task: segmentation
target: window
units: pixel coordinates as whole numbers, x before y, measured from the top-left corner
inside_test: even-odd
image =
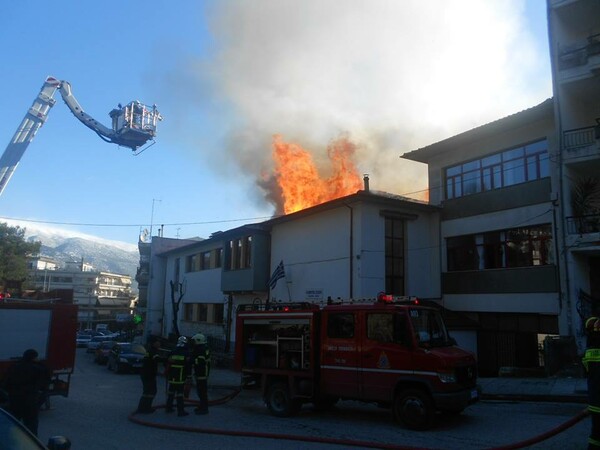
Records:
[[[546,139],[511,149],[476,160],[450,167],[445,170],[446,183],[446,199],[451,199],[482,192],[539,179],[549,176],[549,169],[547,145]]]
[[[554,258],[552,252],[552,233],[550,223],[537,226],[504,230],[447,238],[447,255],[448,271],[497,269],[502,268],[525,267],[554,264]]]
[[[393,315],[389,313],[385,314],[376,314],[367,314],[367,338],[373,340],[384,343],[390,343],[394,341]]]
[[[186,256],[186,272],[192,272],[199,271],[200,269],[200,254],[195,254],[191,255]]]
[[[386,293],[397,295],[404,295],[404,220],[386,217],[385,220],[385,271]]]
[[[196,314],[195,321],[200,322],[207,322],[207,317],[208,305],[204,303],[198,303],[200,304],[196,304]]]
[[[251,236],[241,238],[229,241],[229,266],[230,270],[244,269],[251,267],[252,238]]]
[[[213,307],[213,323],[219,324],[224,322],[224,304],[220,303],[222,304],[214,304]]]
[[[354,337],[354,331],[355,327],[354,316],[353,314],[343,313],[339,313],[337,314],[331,314],[328,316],[327,329],[327,334],[329,338],[350,338]]]
[[[189,321],[193,321],[194,317],[194,304],[184,304],[184,320]]]
[[[218,268],[222,267],[223,249],[221,248],[214,250],[215,256],[214,261],[215,259],[215,263],[214,267],[216,268]]]
[[[207,270],[211,268],[211,253],[212,252],[208,251],[207,252],[203,252],[201,255],[201,270]]]

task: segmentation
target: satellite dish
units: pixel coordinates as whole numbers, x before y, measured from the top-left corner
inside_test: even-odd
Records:
[[[148,229],[144,229],[140,234],[139,240],[142,242],[146,243],[149,242],[149,233]]]

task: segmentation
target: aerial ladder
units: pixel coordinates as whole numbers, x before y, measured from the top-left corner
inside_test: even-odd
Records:
[[[72,93],[71,85],[66,81],[60,81],[53,77],[47,77],[40,92],[34,101],[0,159],[0,196],[4,190],[28,146],[38,131],[45,122],[49,112],[56,102],[53,97],[58,89],[64,101],[74,116],[86,126],[95,132],[106,142],[129,148],[137,155],[149,141],[154,142],[157,124],[162,118],[155,105],[150,107],[137,101],[133,101],[124,106],[120,104],[108,114],[112,120],[112,128],[107,127],[97,121],[83,110]]]

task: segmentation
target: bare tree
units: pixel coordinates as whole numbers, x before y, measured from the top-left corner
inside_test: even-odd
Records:
[[[173,317],[173,331],[178,338],[180,334],[178,324],[178,316],[180,305],[185,294],[186,288],[186,284],[185,280],[181,283],[176,283],[172,280],[169,281],[170,285],[171,294],[171,298]],[[176,300],[176,291],[178,293],[178,297]]]

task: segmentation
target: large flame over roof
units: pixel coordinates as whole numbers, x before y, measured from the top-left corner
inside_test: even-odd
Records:
[[[345,137],[341,137],[331,142],[326,150],[330,167],[326,169],[328,173],[325,177],[320,173],[310,152],[296,144],[284,141],[281,136],[276,135],[273,140],[273,158],[275,165],[273,177],[280,189],[283,213],[287,214],[329,201],[337,198],[355,193],[362,188],[362,180],[353,159],[357,147]]]

